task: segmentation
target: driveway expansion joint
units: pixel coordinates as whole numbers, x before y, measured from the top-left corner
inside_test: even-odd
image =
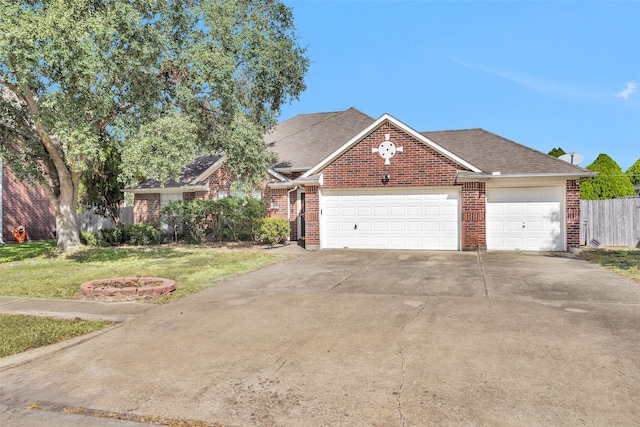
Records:
[[[401,343],[408,325],[416,320],[417,317],[423,312],[427,304],[426,299],[424,302],[410,319],[406,322],[402,326],[400,335],[396,343],[401,360],[401,380],[400,385],[396,394],[396,401],[397,409],[399,417],[400,425],[403,427],[407,424],[405,424],[404,413],[402,407],[402,393],[404,388],[405,382],[405,377],[406,371],[405,369],[406,361]]]
[[[355,275],[359,273],[364,269],[370,265],[374,263],[384,256],[388,251],[389,250],[384,250],[378,257],[365,263],[356,270],[355,270],[348,275],[346,277],[330,288],[329,288],[327,292],[330,292],[334,290]]]
[[[477,253],[477,257],[479,266],[479,270],[481,278],[482,278],[485,297],[488,299],[490,298],[489,296],[485,271],[481,256],[479,249],[476,253]]]

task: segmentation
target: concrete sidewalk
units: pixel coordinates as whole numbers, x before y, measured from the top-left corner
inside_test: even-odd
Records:
[[[0,314],[14,314],[71,319],[94,320],[92,319],[105,320],[120,323],[139,316],[159,306],[152,303],[138,302],[104,302],[81,300],[65,300],[0,296]]]

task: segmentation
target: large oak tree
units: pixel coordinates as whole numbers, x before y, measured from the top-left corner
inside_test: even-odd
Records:
[[[59,250],[72,250],[79,246],[78,226],[75,214],[81,178],[117,150],[122,162],[121,169],[129,176],[143,174],[163,181],[173,176],[199,151],[225,150],[235,172],[246,178],[259,178],[270,161],[262,139],[263,133],[276,123],[281,105],[297,98],[305,88],[304,79],[308,66],[305,50],[298,45],[291,9],[274,0],[0,0],[0,154],[20,179],[42,186],[55,207]]]

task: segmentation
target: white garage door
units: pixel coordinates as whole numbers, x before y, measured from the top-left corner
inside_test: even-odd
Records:
[[[531,188],[487,188],[487,249],[493,250],[560,251],[564,250],[564,228],[563,211],[564,189],[560,187],[535,187]]]
[[[460,192],[456,189],[420,190],[404,189],[381,191],[368,190],[346,191],[326,190],[321,193],[321,247],[326,248],[395,249],[418,249],[457,250],[459,246],[459,204]]]

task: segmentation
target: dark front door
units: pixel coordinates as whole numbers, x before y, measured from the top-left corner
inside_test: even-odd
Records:
[[[300,234],[299,238],[305,237],[305,193],[301,193],[300,196]]]

